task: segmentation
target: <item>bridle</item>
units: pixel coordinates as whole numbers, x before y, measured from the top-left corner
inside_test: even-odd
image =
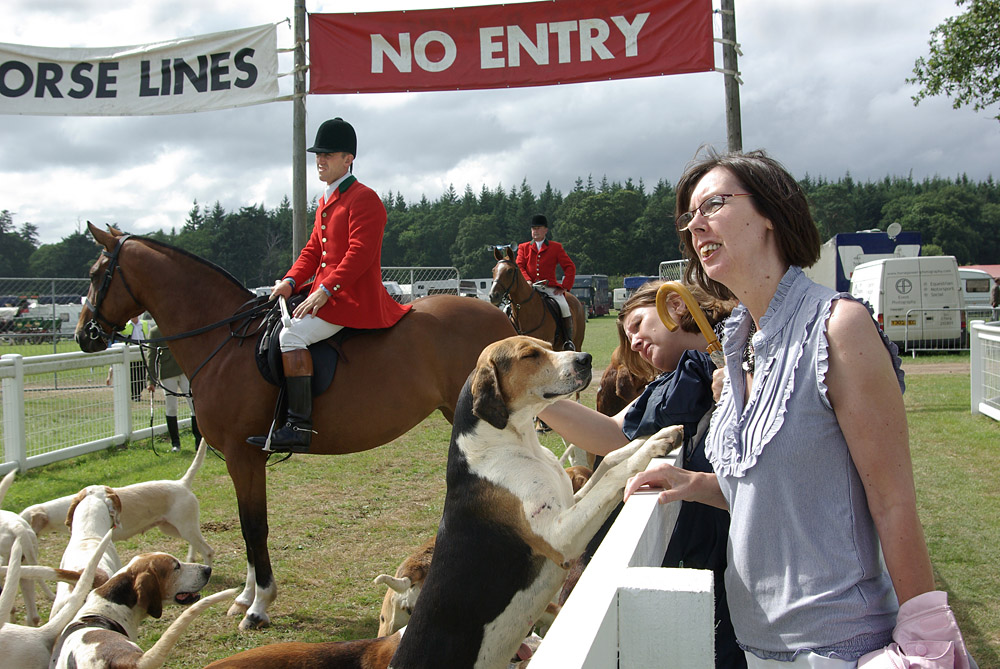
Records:
[[[516,331],[519,335],[527,335],[537,331],[544,325],[546,313],[544,305],[542,305],[541,317],[538,324],[534,327],[530,329],[523,329],[520,324],[519,317],[519,312],[522,306],[529,304],[535,298],[541,299],[537,290],[529,286],[531,295],[523,302],[516,302],[509,292],[514,288],[521,270],[515,266],[508,285],[504,288],[500,299],[501,303],[505,298],[509,303],[511,308],[510,319]],[[498,264],[515,264],[510,259],[501,259]]]
[[[120,327],[105,317],[100,312],[100,307],[104,300],[110,287],[116,269],[120,269],[118,257],[124,242],[131,237],[129,233],[118,238],[116,246],[110,254],[106,249],[102,249],[101,256],[110,258],[95,297],[95,303],[90,303],[89,294],[84,303],[94,316],[84,325],[84,335],[92,341],[104,339],[112,343]],[[142,306],[132,291],[124,275],[124,271],[119,271],[123,286],[131,299],[140,307]],[[108,334],[100,325],[102,323],[111,328],[112,332]]]

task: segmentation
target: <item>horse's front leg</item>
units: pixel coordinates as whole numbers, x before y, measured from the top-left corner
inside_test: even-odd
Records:
[[[228,615],[244,615],[239,629],[248,630],[263,628],[269,625],[268,608],[277,596],[277,590],[273,577],[267,545],[268,531],[266,495],[266,476],[263,457],[254,457],[249,454],[241,453],[227,458],[227,467],[236,489],[241,527],[247,551],[247,580],[244,588],[228,611]]]

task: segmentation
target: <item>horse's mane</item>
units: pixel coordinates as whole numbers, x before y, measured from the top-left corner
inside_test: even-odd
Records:
[[[230,281],[248,293],[252,292],[246,286],[228,271],[216,264],[193,253],[169,244],[147,237],[133,235],[134,238],[147,242],[153,245],[162,247],[185,256],[198,262],[217,272]]]

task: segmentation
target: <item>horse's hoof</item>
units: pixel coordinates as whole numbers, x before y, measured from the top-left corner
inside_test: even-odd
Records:
[[[227,616],[241,616],[245,615],[250,606],[240,603],[239,601],[235,601],[231,606],[227,612]]]
[[[248,631],[269,627],[269,617],[251,614],[244,617],[239,626],[239,630]]]

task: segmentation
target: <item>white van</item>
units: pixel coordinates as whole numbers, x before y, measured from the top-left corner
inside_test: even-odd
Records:
[[[866,300],[872,307],[879,323],[888,337],[903,349],[910,345],[930,346],[936,348],[951,348],[959,345],[964,328],[964,306],[959,279],[957,262],[954,256],[923,256],[908,258],[887,258],[864,263],[856,267],[852,276],[850,292],[856,297]]]
[[[627,298],[627,289],[623,287],[624,288],[617,288],[613,289],[613,308],[620,311],[622,308]]]
[[[965,305],[967,309],[991,308],[991,293],[993,282],[991,275],[983,270],[960,267],[958,271]]]

